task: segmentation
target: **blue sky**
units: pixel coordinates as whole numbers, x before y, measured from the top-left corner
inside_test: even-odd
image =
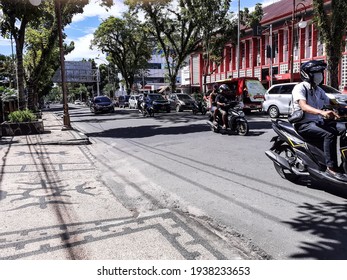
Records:
[[[105,57],[106,56],[96,49],[91,50],[89,47],[91,39],[93,38],[93,33],[102,21],[112,15],[116,17],[120,16],[128,8],[123,4],[123,0],[114,0],[114,6],[108,11],[104,8],[99,6],[98,0],[90,0],[90,4],[85,7],[84,12],[85,13],[74,16],[72,23],[64,29],[67,36],[66,42],[75,41],[75,50],[64,58],[68,61],[71,60],[78,60],[98,57],[101,58],[100,64]],[[263,3],[263,5],[268,5],[279,0],[240,0],[240,8],[242,9],[246,7],[250,8],[254,7],[256,3]],[[11,55],[11,48],[10,41],[0,37],[0,54]],[[233,11],[237,12],[238,1],[235,0],[230,4]]]

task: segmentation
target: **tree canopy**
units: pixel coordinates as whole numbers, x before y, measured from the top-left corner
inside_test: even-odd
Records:
[[[135,76],[141,69],[145,69],[151,57],[153,48],[153,40],[144,25],[135,17],[129,13],[125,13],[122,18],[109,17],[108,19],[101,23],[97,30],[94,33],[94,37],[91,44],[95,46],[100,50],[108,55],[108,60],[115,64],[122,75],[129,93],[134,83]]]
[[[316,27],[322,35],[324,43],[325,43],[327,59],[328,68],[327,75],[327,83],[337,89],[339,85],[339,80],[338,76],[339,70],[339,64],[341,60],[343,50],[345,46],[345,42],[343,39],[346,34],[347,24],[347,2],[344,0],[331,0],[331,8],[328,13],[326,8],[324,9],[325,0],[313,0],[314,14],[314,22]]]

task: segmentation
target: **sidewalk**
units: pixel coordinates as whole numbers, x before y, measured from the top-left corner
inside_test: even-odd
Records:
[[[235,247],[227,243],[200,224],[167,209],[163,209],[137,214],[123,206],[103,181],[100,173],[95,166],[88,137],[75,130],[62,131],[62,118],[50,112],[44,112],[43,118],[45,134],[0,138],[1,171],[0,184],[0,209],[1,217],[0,240],[0,260],[13,259],[49,260],[80,259],[102,260],[111,259],[119,260],[139,259],[143,260],[158,259],[164,260],[187,259],[244,259],[248,257]]]

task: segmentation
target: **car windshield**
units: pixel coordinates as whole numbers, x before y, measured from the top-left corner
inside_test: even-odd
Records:
[[[187,101],[191,101],[192,99],[189,95],[185,94],[179,94],[177,95],[178,99],[179,99],[183,101],[183,100]]]
[[[340,92],[336,89],[330,86],[326,85],[320,85],[320,86],[326,93],[337,94],[341,94],[341,92]]]
[[[100,96],[102,97],[98,97],[94,99],[94,103],[110,102],[111,102],[109,98],[105,96]]]
[[[152,100],[165,100],[162,95],[158,94],[159,95],[148,95],[148,97]]]

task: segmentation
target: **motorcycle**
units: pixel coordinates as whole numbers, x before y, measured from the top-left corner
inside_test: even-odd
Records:
[[[193,113],[194,115],[198,113],[202,113],[200,114],[205,115],[207,112],[207,107],[205,103],[206,102],[200,101],[199,102],[195,102],[194,104]]]
[[[213,113],[209,111],[209,120],[207,123],[210,127],[212,131],[217,133],[222,132],[220,133],[237,134],[243,136],[247,135],[249,131],[249,127],[248,122],[245,117],[245,113],[243,111],[243,103],[238,101],[233,101],[227,105],[228,109],[228,125],[226,129],[223,129],[223,123],[221,114],[217,114],[215,123],[213,120]]]
[[[301,137],[295,130],[293,126],[289,122],[277,119],[272,119],[272,127],[277,135],[270,140],[273,144],[269,151],[268,149],[265,153],[270,160],[272,160],[276,171],[281,177],[290,181],[295,182],[302,178],[309,178],[318,181],[324,181],[339,185],[347,186],[347,176],[345,180],[340,180],[325,172],[326,168],[323,150],[323,140],[318,142],[308,142]],[[342,160],[340,168],[346,175],[347,171],[347,147],[342,147],[340,150]]]
[[[143,102],[140,105],[140,112],[145,118],[148,114],[148,116],[153,117],[154,117],[154,109],[152,104]]]

